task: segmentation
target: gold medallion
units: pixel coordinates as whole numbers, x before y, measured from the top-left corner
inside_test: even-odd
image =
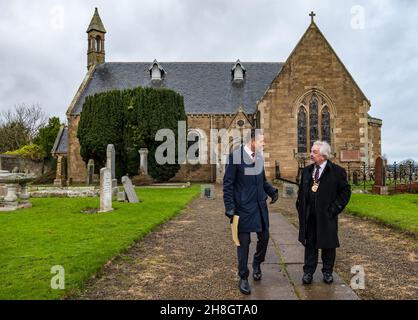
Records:
[[[312,192],[316,193],[318,190],[319,186],[319,182],[314,182],[314,183],[311,189],[312,191]]]

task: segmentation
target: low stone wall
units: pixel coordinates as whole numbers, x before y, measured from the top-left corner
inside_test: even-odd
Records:
[[[18,172],[25,172],[25,170],[29,170],[30,173],[34,173],[37,177],[52,170],[52,165],[41,161],[39,162],[17,156],[0,154],[0,170],[6,170],[12,172],[14,168],[18,167]]]

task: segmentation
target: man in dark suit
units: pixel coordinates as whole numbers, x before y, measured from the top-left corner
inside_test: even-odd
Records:
[[[304,168],[300,182],[298,197],[296,204],[299,217],[299,240],[305,247],[305,253],[302,283],[307,284],[311,283],[318,264],[318,249],[321,249],[321,256],[323,264],[322,272],[324,282],[328,284],[333,283],[333,278],[332,274],[336,256],[336,248],[339,247],[338,230],[338,216],[348,204],[351,194],[351,189],[347,179],[347,175],[345,169],[333,163],[329,159],[331,152],[330,146],[327,142],[321,141],[316,141],[313,145],[311,151],[311,159],[314,163]]]
[[[266,201],[268,194],[272,199],[272,203],[276,202],[278,198],[278,190],[272,187],[266,180],[264,169],[264,161],[262,156],[262,152],[264,145],[264,138],[260,130],[252,129],[246,137],[246,143],[238,148],[229,155],[228,163],[226,165],[223,183],[224,203],[226,211],[226,216],[232,221],[234,215],[239,215],[238,234],[240,244],[237,248],[238,264],[238,270],[240,278],[239,286],[240,290],[243,294],[250,294],[251,290],[248,280],[249,272],[248,265],[249,246],[251,241],[250,232],[256,232],[258,239],[256,250],[253,261],[253,279],[257,281],[261,280],[262,275],[260,265],[265,259],[269,238],[269,224],[268,209]]]

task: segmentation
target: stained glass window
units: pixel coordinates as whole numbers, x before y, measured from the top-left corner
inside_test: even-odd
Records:
[[[310,136],[310,146],[312,146],[314,142],[318,140],[319,136],[318,127],[318,101],[316,97],[313,97],[310,102],[309,111],[309,116]]]
[[[331,143],[331,134],[330,119],[330,115],[329,110],[327,106],[326,106],[322,109],[321,118],[321,132],[322,140]]]
[[[298,153],[306,153],[307,151],[307,118],[305,108],[301,106],[298,113]]]
[[[309,153],[312,146],[315,141],[320,140],[326,141],[331,145],[331,115],[329,105],[325,98],[323,96],[316,93],[312,93],[304,97],[299,106],[299,109],[297,115],[297,149],[298,153]]]

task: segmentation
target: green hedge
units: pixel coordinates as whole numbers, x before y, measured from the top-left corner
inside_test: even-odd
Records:
[[[166,181],[173,177],[181,167],[177,164],[171,165],[158,165],[155,160],[155,151],[161,142],[155,140],[155,134],[159,129],[166,128],[173,130],[177,141],[178,121],[186,121],[187,119],[184,107],[184,101],[182,96],[171,90],[165,89],[143,88],[139,87],[133,89],[109,91],[86,97],[81,115],[77,136],[80,142],[80,152],[85,163],[90,159],[94,159],[97,170],[105,165],[106,157],[106,149],[108,144],[114,144],[116,152],[116,176],[119,178],[127,173],[132,176],[138,174],[139,160],[138,149],[147,147],[149,151],[148,160],[148,172],[156,181]]]

